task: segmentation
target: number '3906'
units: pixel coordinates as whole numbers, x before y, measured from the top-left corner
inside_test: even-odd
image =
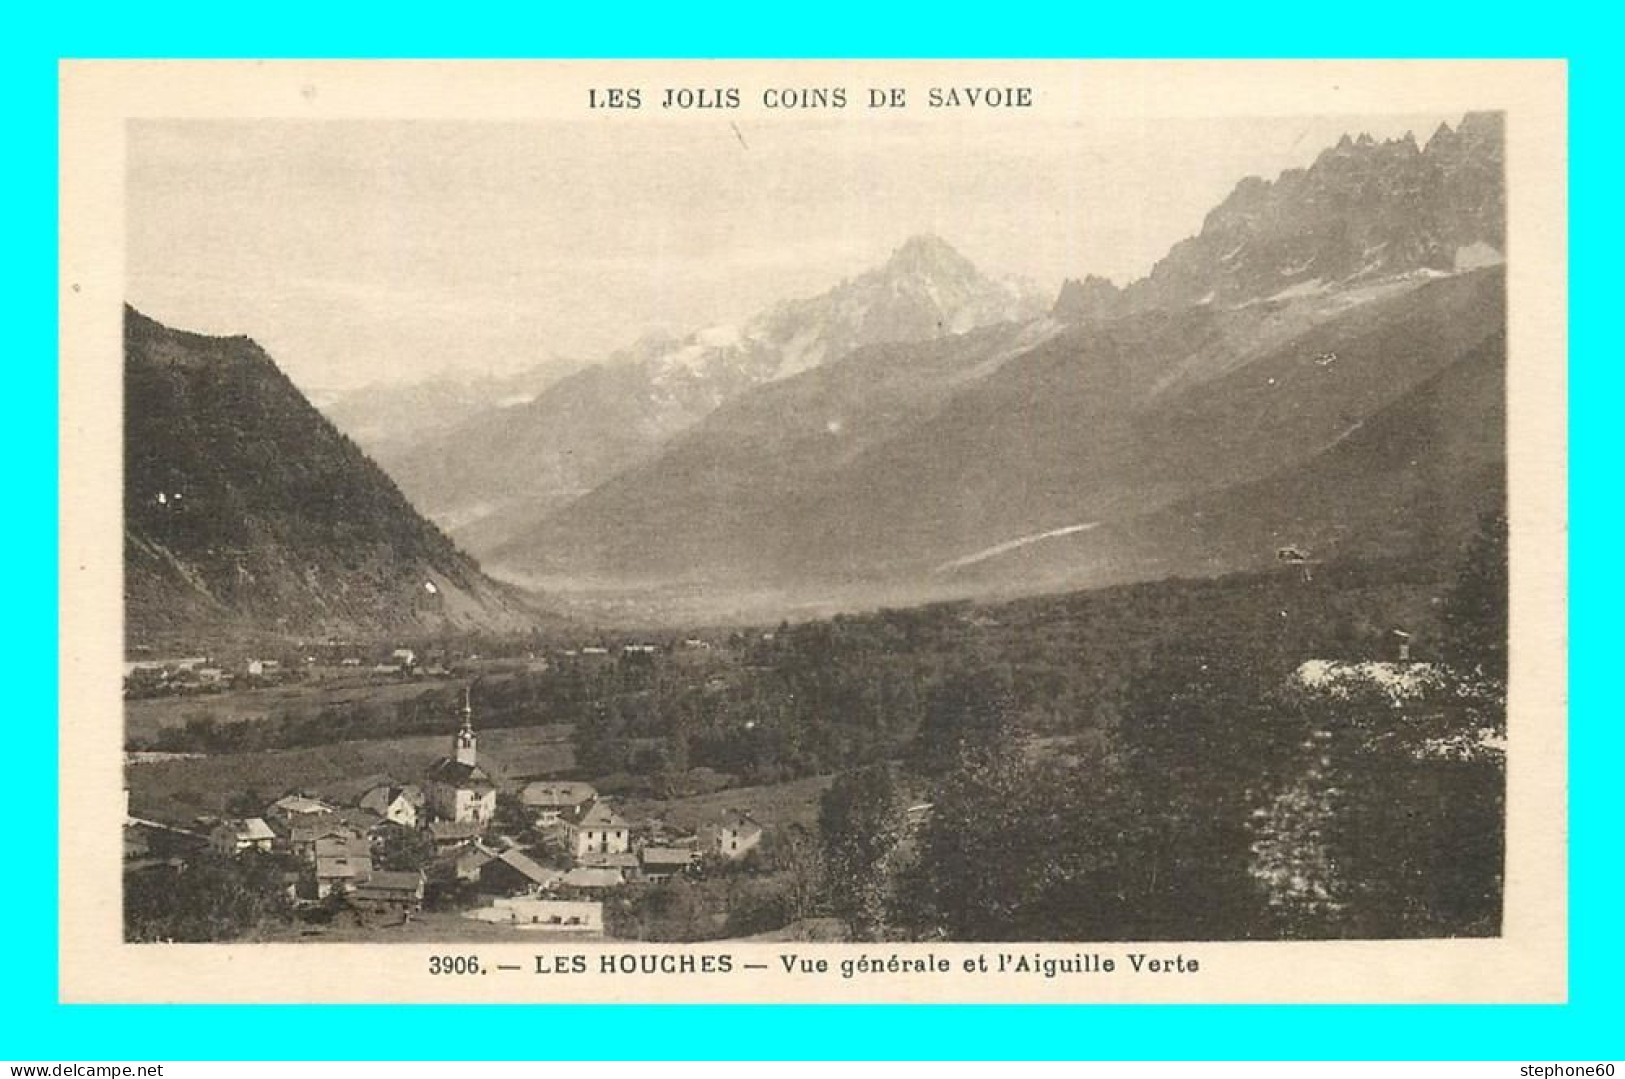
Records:
[[[477,974],[482,972],[478,956],[462,956],[436,955],[429,958],[429,974],[434,975],[450,975]]]

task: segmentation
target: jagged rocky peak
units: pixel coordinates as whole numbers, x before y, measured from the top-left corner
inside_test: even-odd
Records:
[[[933,234],[923,233],[912,236],[893,252],[885,265],[885,270],[892,274],[913,274],[932,277],[943,276],[960,277],[975,276],[978,272],[973,263],[946,241]]]
[[[1096,320],[1114,317],[1123,311],[1123,293],[1115,284],[1103,277],[1091,274],[1081,280],[1067,279],[1063,284],[1051,312],[1055,317],[1075,321]]]
[[[1256,176],[1244,178],[1206,217],[1199,234],[1175,244],[1146,277],[1118,291],[1099,279],[1066,282],[1053,310],[1057,317],[1079,320],[1113,317],[1153,308],[1173,308],[1202,304],[1232,305],[1270,298],[1287,290],[1325,289],[1417,272],[1449,272],[1498,260],[1505,245],[1503,118],[1499,113],[1467,113],[1455,128],[1442,124],[1423,149],[1412,132],[1380,142],[1367,132],[1346,134],[1319,154],[1308,168],[1284,170],[1273,182]]]

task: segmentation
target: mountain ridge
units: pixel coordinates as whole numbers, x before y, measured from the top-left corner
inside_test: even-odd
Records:
[[[1205,218],[1198,234],[1175,244],[1146,276],[1122,288],[1094,275],[1064,282],[1052,313],[1071,320],[1107,319],[1150,309],[1205,303],[1231,305],[1267,298],[1289,289],[1323,287],[1408,273],[1450,273],[1500,262],[1505,251],[1504,118],[1500,113],[1468,112],[1456,128],[1443,123],[1422,147],[1412,134],[1380,142],[1367,135],[1344,136],[1306,168],[1284,170],[1273,182],[1254,176],[1243,178]]]
[[[1043,301],[1034,291],[988,278],[942,238],[921,234],[905,240],[883,264],[812,297],[780,301],[741,324],[712,326],[681,336],[652,334],[543,390],[534,400],[509,410],[480,412],[442,436],[382,462],[413,501],[476,554],[488,552],[561,506],[655,455],[663,445],[738,395],[812,369],[869,345],[945,337],[996,322],[1027,319],[1042,313]]]
[[[316,410],[259,345],[244,335],[213,337],[172,329],[126,306],[124,472],[126,634],[131,643],[232,633],[377,635],[412,628],[520,629],[534,623],[539,615],[518,592],[485,576],[476,562],[419,515],[384,472]]]

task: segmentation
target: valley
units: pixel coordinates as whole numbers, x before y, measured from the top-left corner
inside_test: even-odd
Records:
[[[443,379],[313,406],[254,340],[194,334],[125,312],[126,932],[130,940],[485,939],[1036,941],[1494,937],[1501,932],[1507,653],[1507,295],[1501,118],[1475,112],[1425,140],[1349,135],[1276,178],[1246,177],[1141,277],[1121,285],[1086,274],[1045,295],[1022,280],[986,273],[941,236],[921,231],[829,288],[708,325],[646,332],[595,360],[544,358],[509,375]]]

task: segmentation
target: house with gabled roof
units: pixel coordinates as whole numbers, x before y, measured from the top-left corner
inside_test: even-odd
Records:
[[[630,828],[626,821],[618,815],[608,803],[600,799],[584,807],[566,821],[566,846],[576,859],[588,854],[614,854],[627,852],[630,848]]]
[[[414,785],[383,785],[372,788],[363,794],[359,801],[359,808],[410,829],[418,826],[420,813],[425,805],[425,798],[421,787]]]
[[[705,826],[701,831],[701,846],[706,852],[730,859],[742,858],[759,845],[764,834],[764,828],[746,812],[741,810],[733,810],[720,819]]]
[[[429,823],[427,830],[437,849],[446,849],[462,845],[477,839],[483,832],[482,822],[472,821],[436,820]]]
[[[277,835],[261,817],[240,819],[228,819],[220,822],[210,833],[210,844],[218,854],[232,855],[249,850],[270,851]]]
[[[538,892],[556,884],[564,874],[559,870],[543,866],[516,848],[503,851],[480,866],[478,877],[481,891],[499,895],[509,895]]]
[[[347,892],[357,884],[368,880],[373,873],[370,848],[366,840],[352,835],[325,837],[315,842],[313,865],[314,889],[317,898],[325,898],[335,892]]]
[[[656,881],[666,879],[691,867],[698,858],[698,852],[692,849],[680,847],[646,846],[638,853],[640,874],[645,880]]]
[[[367,879],[353,884],[346,897],[352,906],[370,913],[396,913],[408,916],[422,907],[426,880],[422,871],[396,871],[374,870]]]
[[[317,842],[333,838],[366,840],[369,828],[333,813],[292,821],[287,838],[287,846],[290,853],[308,862],[314,860]]]
[[[290,823],[296,820],[331,813],[335,807],[321,800],[295,792],[286,795],[272,803],[266,810],[266,818]]]
[[[597,798],[597,791],[588,783],[576,781],[537,781],[526,785],[520,792],[520,800],[525,806],[538,814],[538,823],[547,824],[575,814]]]

